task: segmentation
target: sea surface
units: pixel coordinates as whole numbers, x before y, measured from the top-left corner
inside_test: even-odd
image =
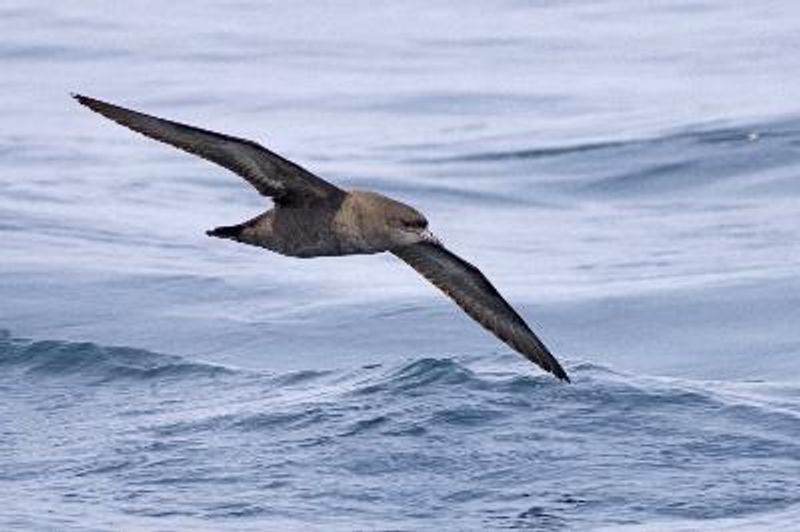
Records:
[[[0,4],[0,462],[0,530],[94,530],[796,530],[800,520],[800,96],[800,3],[786,1],[543,1],[212,2],[7,0]],[[72,91],[260,142],[343,187],[375,189],[420,208],[447,247],[480,267],[564,363],[574,384],[560,384],[489,335],[407,266],[389,255],[299,260],[204,236],[205,229],[246,220],[268,206],[242,179],[215,166],[133,134],[76,104]]]

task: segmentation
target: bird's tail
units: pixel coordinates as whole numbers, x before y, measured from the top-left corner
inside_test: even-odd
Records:
[[[238,224],[226,226],[220,226],[205,232],[209,236],[219,238],[228,239],[248,244],[267,247],[270,240],[271,232],[271,225],[269,213],[263,213],[253,218]]]
[[[229,226],[220,226],[210,230],[206,231],[207,236],[236,240],[240,240],[243,232],[248,224],[246,223]]]

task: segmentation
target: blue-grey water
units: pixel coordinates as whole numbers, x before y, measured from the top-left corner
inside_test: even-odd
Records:
[[[0,457],[0,530],[618,530],[794,530],[800,519],[800,8],[792,1],[421,2],[54,2],[10,0],[0,4]],[[447,246],[481,267],[562,360],[575,381],[567,386],[544,374],[481,329],[405,265],[390,256],[297,260],[205,237],[205,229],[250,218],[266,205],[239,177],[106,122],[68,98],[73,91],[261,142],[344,187],[374,189],[418,206]]]

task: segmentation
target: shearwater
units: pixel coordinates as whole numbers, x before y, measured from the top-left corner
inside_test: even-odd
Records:
[[[232,226],[223,226],[207,231],[208,235],[262,247],[287,256],[304,258],[390,252],[404,261],[456,302],[466,313],[508,345],[559,379],[569,382],[568,375],[556,359],[520,316],[476,267],[447,250],[429,230],[426,218],[414,208],[375,192],[341,189],[255,142],[155,117],[80,95],[73,95],[79,102],[100,114],[130,129],[220,165],[240,175],[261,194],[272,199],[276,206],[249,220]]]

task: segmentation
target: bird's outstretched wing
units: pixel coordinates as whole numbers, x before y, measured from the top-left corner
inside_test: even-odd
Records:
[[[569,382],[569,377],[556,359],[517,313],[504,299],[483,274],[474,266],[458,257],[439,244],[428,242],[423,242],[394,249],[391,252],[407,263],[457,303],[465,312],[511,347],[542,368],[562,380]]]
[[[109,119],[151,138],[168,144],[220,165],[242,176],[261,194],[272,198],[279,204],[304,204],[320,200],[329,201],[344,196],[344,191],[267,149],[255,142],[155,117],[80,95],[73,95],[77,101]]]

